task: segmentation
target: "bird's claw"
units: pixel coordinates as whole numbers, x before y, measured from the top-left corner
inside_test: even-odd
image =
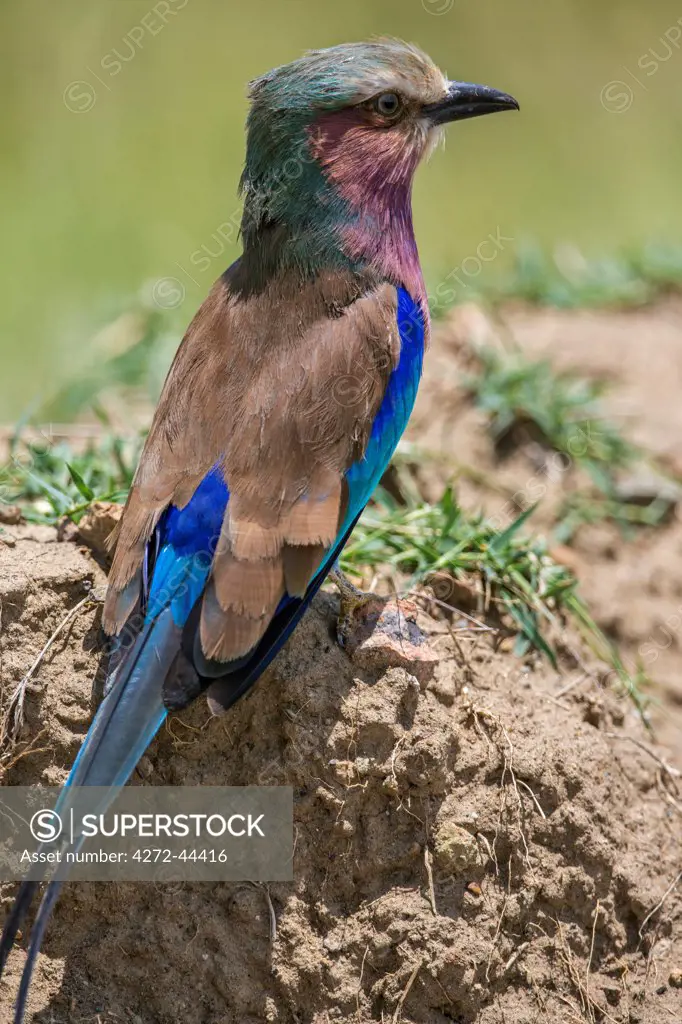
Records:
[[[371,606],[375,606],[379,600],[375,594],[363,591],[356,587],[336,565],[330,573],[330,577],[339,590],[340,600],[339,614],[337,622],[337,641],[341,647],[346,647],[349,636],[357,629],[359,619],[364,611]]]

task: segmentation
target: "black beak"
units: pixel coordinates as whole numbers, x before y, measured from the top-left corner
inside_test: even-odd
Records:
[[[508,94],[486,86],[455,81],[448,83],[448,92],[444,99],[425,106],[422,110],[434,126],[507,110],[520,110],[519,105],[515,98]]]

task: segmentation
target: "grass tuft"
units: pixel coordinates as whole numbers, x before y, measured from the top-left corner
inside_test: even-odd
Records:
[[[53,526],[65,517],[77,523],[94,501],[124,502],[130,486],[143,442],[142,434],[125,440],[108,430],[100,437],[87,439],[81,447],[66,438],[52,439],[47,435],[15,436],[11,441],[9,458],[0,468],[0,503],[18,504],[26,521]]]
[[[406,487],[402,505],[381,490],[359,523],[342,558],[343,567],[352,571],[391,569],[413,581],[424,582],[436,575],[471,584],[484,599],[482,612],[514,638],[517,655],[536,650],[556,666],[565,622],[575,625],[642,712],[645,706],[641,675],[631,676],[578,593],[576,580],[570,569],[553,559],[545,539],[523,533],[534,508],[526,509],[507,529],[498,530],[480,514],[465,514],[449,488],[437,503],[424,503],[415,488]],[[604,418],[601,408],[602,385],[567,374],[556,374],[547,363],[525,361],[520,354],[479,351],[480,370],[466,382],[473,400],[486,412],[491,436],[498,448],[518,430],[532,430],[546,448],[560,453],[587,472],[593,492],[569,497],[559,526],[565,539],[583,522],[607,518],[628,524],[658,521],[660,508],[629,505],[618,499],[617,477],[640,462],[643,454]],[[142,434],[125,439],[117,435],[103,411],[95,404],[102,426],[101,434],[81,441],[18,428],[9,444],[9,458],[0,468],[0,502],[19,505],[27,521],[54,525],[66,517],[77,523],[94,501],[125,501],[144,440]],[[566,254],[551,266],[535,250],[520,257],[514,294],[540,301],[582,305],[611,298],[644,301],[646,296],[682,280],[682,254],[664,256],[659,249],[629,261],[618,261],[596,276],[588,266],[570,269]],[[161,314],[144,308],[131,319],[121,318],[113,353],[87,370],[40,411],[47,418],[73,418],[98,401],[103,390],[142,388],[150,395],[158,390],[159,370],[171,341]]]
[[[549,257],[538,243],[527,242],[518,248],[514,266],[508,278],[498,287],[490,290],[488,297],[494,300],[521,299],[536,304],[566,308],[620,306],[641,306],[653,301],[661,294],[682,288],[682,246],[650,243],[637,250],[614,257],[596,260],[588,259],[574,246],[561,246]]]
[[[591,486],[589,491],[575,491],[566,500],[559,513],[556,531],[557,540],[568,541],[582,524],[603,521],[615,521],[625,532],[642,525],[658,526],[670,512],[670,499],[653,497],[647,505],[623,499],[619,484],[625,475],[648,465],[663,478],[665,474],[654,465],[650,456],[624,437],[620,429],[605,416],[602,404],[605,383],[566,372],[558,372],[546,360],[532,361],[517,350],[509,352],[487,346],[475,350],[479,370],[464,379],[463,384],[471,399],[486,415],[488,431],[499,455],[532,440],[563,457],[564,470],[583,470]]]
[[[577,589],[578,583],[570,569],[554,560],[543,537],[528,537],[522,530],[535,508],[526,509],[510,526],[499,532],[480,514],[466,514],[449,487],[437,503],[417,503],[409,496],[406,505],[399,504],[382,488],[359,522],[343,554],[340,565],[349,572],[361,573],[366,567],[378,571],[392,570],[409,579],[408,586],[427,581],[435,574],[449,574],[454,583],[479,583],[478,591],[485,597],[481,613],[490,616],[491,612],[516,636],[515,653],[522,656],[532,649],[544,655],[555,668],[559,662],[555,637],[560,637],[566,621],[577,628],[597,657],[608,665],[622,691],[626,692],[643,715],[647,702],[642,690],[643,675],[631,676],[615,648],[595,622]]]
[[[580,463],[600,486],[609,488],[617,471],[631,468],[639,457],[639,450],[623,437],[619,429],[604,417],[601,401],[605,388],[603,382],[588,379],[569,373],[556,371],[547,360],[531,361],[520,352],[506,353],[486,346],[476,351],[480,371],[465,379],[464,385],[480,408],[487,414],[489,431],[495,444],[499,446],[514,429],[533,424],[545,445]]]
[[[577,591],[577,580],[569,569],[553,559],[543,537],[528,538],[522,530],[535,508],[526,509],[506,530],[496,530],[482,515],[465,513],[448,487],[438,503],[422,503],[415,489],[405,486],[406,504],[399,504],[382,488],[359,522],[342,557],[342,567],[351,572],[392,569],[413,583],[424,582],[438,573],[440,582],[449,575],[453,581],[480,582],[480,592],[486,596],[480,614],[491,617],[516,638],[515,653],[521,657],[533,648],[555,666],[559,663],[556,641],[566,620],[577,626],[597,656],[610,667],[622,688],[643,714],[646,704],[639,677],[633,678],[625,668],[617,652],[594,621]],[[98,440],[90,440],[79,450],[65,438],[53,444],[17,436],[13,441],[10,460],[0,469],[0,501],[19,504],[27,521],[53,525],[66,517],[77,523],[94,501],[125,502],[144,437],[140,436],[125,440],[107,431]]]

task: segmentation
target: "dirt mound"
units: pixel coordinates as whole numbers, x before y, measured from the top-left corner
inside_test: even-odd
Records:
[[[336,597],[322,593],[288,646],[249,697],[223,718],[211,718],[204,702],[171,719],[140,765],[137,784],[291,784],[295,792],[295,881],[263,887],[245,884],[178,885],[73,884],[66,887],[40,957],[29,1018],[35,1024],[179,1024],[330,1024],[335,1021],[494,1024],[577,1021],[652,1024],[681,1020],[682,894],[673,884],[678,874],[682,819],[671,792],[674,785],[633,720],[628,706],[605,693],[559,695],[566,679],[497,651],[481,633],[454,639],[448,622],[419,617],[439,660],[430,679],[421,684],[403,667],[361,669],[334,643]],[[46,530],[10,529],[10,547],[0,540],[3,700],[13,689],[68,612],[81,603],[32,676],[19,743],[4,762],[4,784],[58,782],[71,763],[92,711],[91,682],[97,662],[97,609],[87,596],[103,579],[90,557]],[[26,951],[16,949],[0,994],[0,1016],[7,1021]],[[15,887],[3,887],[5,909]]]
[[[440,467],[421,470],[434,498],[440,495],[444,479],[456,476],[458,498],[466,509],[484,509],[501,528],[516,517],[521,509],[541,501],[530,525],[535,531],[549,526],[558,506],[581,486],[579,477],[530,443],[503,459],[497,458],[487,434],[485,415],[469,403],[462,386],[462,375],[473,371],[472,346],[487,345],[500,350],[515,344],[529,359],[547,358],[556,369],[610,382],[604,405],[608,416],[624,425],[626,435],[657,458],[668,471],[682,475],[679,445],[682,410],[679,373],[682,332],[682,298],[673,295],[641,310],[558,310],[511,303],[492,314],[473,304],[457,307],[435,333],[416,407],[406,436],[443,461]],[[682,651],[682,517],[679,504],[676,515],[656,529],[643,529],[626,539],[615,524],[583,525],[566,555],[579,580],[581,592],[599,624],[617,645],[633,672],[640,666],[652,680],[656,701],[650,712],[658,735],[673,751],[678,767],[682,767],[682,677],[679,670]]]

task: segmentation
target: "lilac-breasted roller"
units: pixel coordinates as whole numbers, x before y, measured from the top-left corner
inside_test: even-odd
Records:
[[[102,622],[113,643],[106,691],[59,801],[68,808],[70,785],[122,787],[167,715],[207,691],[213,709],[229,707],[251,687],[297,625],[339,554],[386,467],[405,428],[415,400],[430,320],[412,225],[411,192],[414,171],[446,123],[519,107],[511,96],[487,87],[448,80],[424,53],[399,41],[378,41],[315,51],[252,82],[245,166],[241,181],[243,254],[218,280],[190,325],[169,372],[118,529]],[[32,969],[61,881],[48,884],[35,923],[16,1008],[15,1022],[22,1022]],[[5,962],[38,884],[24,881],[3,934],[0,964]]]

